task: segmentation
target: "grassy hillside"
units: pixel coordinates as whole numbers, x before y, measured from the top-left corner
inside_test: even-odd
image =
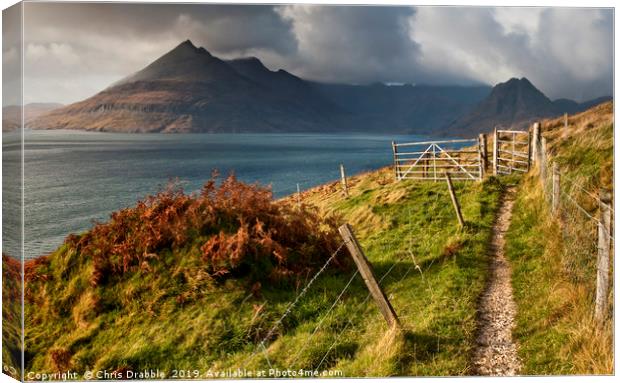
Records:
[[[350,197],[346,199],[342,197],[339,183],[333,183],[303,194],[303,200],[319,207],[324,215],[339,214],[353,226],[368,257],[381,275],[398,261],[396,268],[384,282],[388,294],[406,329],[399,348],[392,351],[399,356],[400,364],[390,367],[384,358],[360,357],[340,361],[337,366],[354,375],[458,375],[471,374],[469,362],[475,328],[476,301],[484,286],[486,266],[486,247],[502,187],[497,179],[491,178],[482,183],[460,182],[456,186],[467,225],[463,231],[458,229],[445,182],[394,181],[392,170],[387,169],[354,177],[348,181]],[[378,342],[386,327],[376,313],[374,328],[359,333],[363,338],[376,339],[370,342],[371,347]]]
[[[608,374],[613,372],[613,331],[610,320],[604,328],[598,328],[593,320],[596,272],[596,227],[567,197],[562,197],[561,214],[555,216],[551,214],[548,196],[551,186],[549,181],[542,185],[538,176],[534,172],[522,180],[514,210],[512,223],[507,238],[507,253],[513,265],[513,283],[518,307],[516,337],[520,344],[519,353],[523,361],[523,374]],[[548,139],[549,160],[559,163],[562,176],[561,188],[591,214],[597,215],[597,201],[587,193],[597,196],[599,187],[613,188],[613,108],[610,102],[580,114],[569,117],[569,128],[564,128],[563,118],[545,121],[542,134]]]
[[[212,190],[208,196],[196,197],[167,192],[113,215],[111,220],[80,236],[72,236],[54,253],[28,265],[26,291],[26,370],[42,372],[99,370],[120,371],[158,368],[169,373],[175,369],[202,370],[232,368],[302,368],[339,369],[347,376],[444,375],[467,375],[475,325],[476,300],[484,285],[486,262],[486,246],[502,185],[493,177],[481,183],[455,183],[468,227],[458,230],[445,183],[396,182],[388,169],[351,178],[351,198],[344,199],[335,185],[327,185],[305,193],[301,208],[293,200],[268,201],[268,193],[259,188],[230,183],[225,194]],[[352,224],[406,330],[402,334],[389,331],[345,252],[342,248],[334,260],[301,298],[275,331],[269,331],[324,261],[338,248],[339,238],[334,237],[335,228],[344,221]],[[261,352],[253,356],[265,336],[268,361]],[[350,280],[351,284],[331,311],[330,307]],[[235,196],[231,191],[246,187],[245,192]]]
[[[267,189],[229,179],[220,186],[210,180],[199,195],[189,196],[178,190],[168,190],[119,212],[87,233],[69,236],[64,245],[48,256],[26,264],[25,370],[40,372],[102,370],[121,372],[158,368],[169,377],[212,377],[205,372],[229,369],[339,370],[346,376],[438,376],[471,374],[477,304],[487,277],[487,249],[503,186],[518,182],[518,195],[507,241],[507,255],[512,261],[514,296],[518,306],[516,336],[524,374],[608,373],[613,370],[612,327],[597,328],[593,322],[594,260],[590,225],[568,205],[560,217],[551,216],[542,185],[534,173],[522,177],[489,177],[481,182],[455,182],[455,187],[467,226],[459,230],[445,182],[396,181],[390,167],[349,178],[349,198],[345,198],[337,181],[301,193],[276,202]],[[595,192],[601,186],[611,186],[613,154],[611,103],[570,118],[570,129],[564,129],[562,119],[544,122],[550,156],[562,166],[566,187],[573,181],[580,185],[567,190],[593,215],[598,207],[579,188]],[[404,327],[402,332],[389,331],[336,232],[338,225],[350,223]],[[173,370],[190,370],[183,375],[173,376]]]

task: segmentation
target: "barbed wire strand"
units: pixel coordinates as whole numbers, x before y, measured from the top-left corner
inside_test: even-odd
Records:
[[[309,336],[302,347],[295,355],[293,361],[289,365],[289,369],[296,363],[298,359],[308,346],[309,342],[314,336],[318,331],[322,324],[340,300],[353,281],[355,277],[359,274],[359,270],[356,270],[336,299],[323,317],[319,322],[313,331]]]
[[[268,356],[268,353],[266,349],[264,344],[261,343],[261,345],[263,352],[265,358],[268,364],[270,369],[273,369],[272,365]]]
[[[333,348],[338,342],[348,328],[352,323],[352,319],[354,316],[353,314],[345,326],[323,356],[320,362],[316,368],[313,368],[313,370],[318,370],[321,366]],[[378,282],[380,284],[394,268],[397,264],[395,262],[386,273],[382,276]],[[371,296],[370,292],[364,300],[361,305],[360,309],[357,310],[356,314],[360,314],[361,310],[365,308],[364,306]]]
[[[564,192],[561,193],[566,196],[579,210],[592,220],[599,226],[601,225],[601,221],[597,218],[588,213],[583,207],[568,194]],[[612,234],[606,229],[608,228],[603,228],[603,231],[609,236],[611,240],[615,240]]]
[[[599,203],[600,205],[602,202],[598,196],[597,196],[593,193],[589,191],[582,186],[573,179],[563,174],[562,173],[561,177],[568,181],[572,186],[576,187]],[[613,207],[609,206],[610,210],[614,213],[615,213]]]
[[[562,194],[568,198],[578,209],[588,217],[593,220],[599,223],[601,222],[596,218],[589,213],[571,196],[567,193],[563,191],[562,190]]]
[[[287,307],[285,311],[268,332],[266,336],[262,339],[259,344],[266,352],[265,343],[273,334],[282,322],[290,313],[299,300],[303,297],[310,287],[318,277],[327,267],[343,247],[345,244],[344,241],[330,257],[329,257],[325,263],[317,272],[300,293]],[[258,351],[258,346],[254,351],[250,356],[245,362],[244,365],[246,365],[257,355]]]

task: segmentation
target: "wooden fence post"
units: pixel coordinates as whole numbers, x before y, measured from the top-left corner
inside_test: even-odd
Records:
[[[343,189],[343,193],[345,197],[349,197],[347,181],[345,171],[344,165],[342,164],[340,164],[341,181]]]
[[[559,210],[560,198],[561,191],[560,186],[560,173],[558,164],[554,161],[553,166],[552,192],[552,213],[557,214]]]
[[[528,129],[527,142],[528,142],[527,147],[528,152],[527,155],[527,171],[529,172],[531,168],[532,160],[531,161],[532,153],[532,133],[530,129]]]
[[[598,227],[598,247],[597,270],[596,298],[595,311],[595,319],[599,324],[603,324],[607,315],[609,287],[609,273],[610,259],[611,237],[611,194],[609,190],[601,190],[599,195],[600,201],[600,215]]]
[[[376,279],[370,263],[364,254],[349,224],[345,224],[339,227],[339,232],[343,239],[371,295],[378,306],[380,311],[390,327],[400,327],[400,322],[393,308],[384,292],[378,283]]]
[[[400,176],[399,163],[397,160],[397,147],[395,141],[392,141],[393,156],[395,175],[396,179],[400,181]]]
[[[461,211],[459,203],[456,196],[450,176],[448,172],[446,172],[445,175],[446,180],[448,187],[451,199],[455,210],[459,225],[461,228],[464,227],[464,222]]]
[[[531,162],[534,163],[539,163],[540,141],[541,136],[540,129],[540,123],[536,121],[533,125],[533,137],[531,158]]]
[[[433,149],[432,153],[433,165],[433,178],[434,182],[437,182],[438,178],[437,173],[436,161],[437,157],[436,150],[436,146],[434,143],[432,147]]]
[[[493,157],[493,175],[497,175],[498,165],[497,160],[498,162],[498,137],[497,128],[494,128],[494,136]]]
[[[513,132],[511,135],[511,142],[512,140],[511,147],[511,160],[509,169],[509,173],[512,174],[514,169],[518,166],[514,161],[515,161],[515,154],[516,150],[515,141],[517,140],[516,133]]]
[[[568,115],[566,112],[564,115],[564,128],[567,129],[568,127]]]
[[[543,137],[540,139],[539,158],[540,179],[544,182],[546,181],[547,171],[547,166],[546,143],[546,139],[547,138]]]
[[[479,134],[479,150],[481,163],[481,167],[480,178],[483,178],[486,173],[488,165],[487,141],[487,138],[486,134]]]

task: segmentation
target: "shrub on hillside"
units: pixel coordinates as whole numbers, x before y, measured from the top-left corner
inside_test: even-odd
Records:
[[[21,341],[21,331],[22,327],[21,322],[21,266],[20,261],[2,252],[2,352],[4,373],[9,375],[16,379],[19,379],[19,369],[22,352]]]
[[[21,300],[21,268],[20,261],[2,252],[2,278],[3,282],[2,297],[4,302],[15,302]],[[8,315],[11,315],[9,311]]]
[[[212,276],[222,278],[237,275],[249,275],[255,282],[266,279],[274,281],[305,273],[323,264],[338,247],[341,242],[337,230],[337,221],[333,218],[324,218],[308,206],[296,206],[289,203],[274,201],[270,189],[254,184],[249,185],[241,182],[231,175],[218,184],[218,177],[215,173],[198,194],[187,195],[181,189],[170,187],[163,191],[138,202],[136,206],[113,213],[109,222],[96,224],[94,228],[82,236],[68,236],[66,243],[82,255],[93,258],[94,268],[91,283],[96,286],[106,282],[108,276],[119,275],[138,269],[151,270],[150,262],[158,258],[163,250],[188,250],[197,246],[200,250],[200,263]]]

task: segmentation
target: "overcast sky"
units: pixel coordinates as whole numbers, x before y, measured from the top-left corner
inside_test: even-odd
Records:
[[[571,98],[581,101],[612,93],[613,57],[613,12],[609,9],[430,7],[353,7],[349,6],[271,5],[126,4],[26,3],[24,16],[25,102],[74,102],[92,95],[114,82],[140,69],[187,38],[217,56],[227,58],[253,55],[259,58],[272,70],[285,69],[303,78],[329,82],[364,83],[378,82],[445,84],[495,84],[513,77],[526,77],[551,98]],[[10,43],[7,20],[4,16],[5,42],[2,55],[6,73],[19,59],[19,49]],[[16,103],[15,99],[4,99],[3,104]]]

